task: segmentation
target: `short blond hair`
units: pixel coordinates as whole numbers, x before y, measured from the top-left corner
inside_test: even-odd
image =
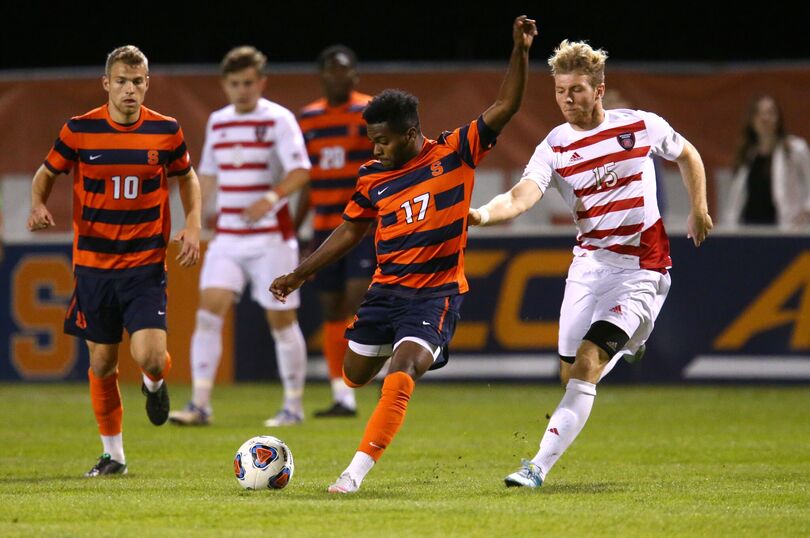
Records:
[[[131,67],[144,65],[148,74],[148,61],[146,56],[138,47],[131,45],[127,45],[116,48],[108,54],[105,69],[105,73],[109,78],[112,66],[116,63],[121,62]]]
[[[604,83],[605,78],[604,71],[608,53],[602,49],[593,49],[587,42],[581,41],[571,42],[566,39],[554,50],[554,54],[548,59],[548,63],[551,68],[552,75],[576,73],[587,75],[593,87]]]
[[[255,47],[246,45],[234,48],[228,52],[222,61],[220,66],[223,77],[236,72],[252,67],[256,69],[257,72],[261,77],[264,73],[264,69],[267,61],[267,57]]]

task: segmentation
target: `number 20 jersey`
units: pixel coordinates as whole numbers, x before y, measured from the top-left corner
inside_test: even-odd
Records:
[[[369,291],[375,293],[411,297],[443,297],[468,292],[468,285],[464,272],[464,252],[467,236],[466,224],[474,181],[474,169],[495,143],[496,133],[480,118],[451,132],[445,132],[436,140],[425,139],[419,154],[397,169],[386,169],[377,161],[369,162],[360,169],[357,187],[342,216],[349,221],[377,220],[375,239],[377,266]]]
[[[75,273],[109,277],[124,277],[135,274],[164,271],[167,245],[171,228],[168,200],[167,177],[185,175],[190,171],[190,161],[182,131],[176,120],[143,107],[137,122],[128,126],[113,122],[105,105],[72,119],[65,124],[44,162],[47,168],[56,174],[73,172],[73,263]]]
[[[637,110],[618,109],[605,111],[605,119],[598,127],[589,131],[576,131],[567,123],[557,127],[538,145],[523,174],[523,178],[534,181],[544,193],[549,185],[557,189],[571,210],[578,230],[574,254],[620,268],[664,270],[671,266],[669,243],[656,200],[656,181],[652,155],[657,155],[671,161],[679,157],[684,147],[684,139],[662,118],[654,114]]]

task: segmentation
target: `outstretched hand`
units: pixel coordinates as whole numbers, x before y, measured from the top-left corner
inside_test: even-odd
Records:
[[[269,287],[269,290],[278,301],[285,303],[288,295],[302,286],[305,280],[294,273],[288,273],[276,278]]]
[[[526,15],[521,15],[515,19],[513,27],[513,37],[515,45],[526,49],[530,49],[534,38],[538,33],[535,19],[529,19]]]

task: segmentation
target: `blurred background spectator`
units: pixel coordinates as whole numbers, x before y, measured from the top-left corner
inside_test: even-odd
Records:
[[[762,95],[754,98],[750,104],[735,158],[733,180],[725,205],[724,223],[735,225],[739,224],[756,225],[777,225],[783,229],[794,229],[810,225],[810,153],[806,140],[787,133],[781,108],[772,96]]]

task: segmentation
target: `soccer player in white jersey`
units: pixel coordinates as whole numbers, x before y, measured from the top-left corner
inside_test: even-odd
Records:
[[[586,423],[596,394],[596,385],[622,356],[640,353],[670,288],[669,243],[656,202],[655,181],[652,154],[677,162],[692,205],[687,223],[688,235],[698,247],[706,238],[713,225],[707,209],[705,171],[698,151],[663,119],[652,113],[627,109],[603,110],[605,52],[583,43],[564,40],[549,59],[558,103],[566,122],[552,130],[536,148],[519,183],[480,208],[471,209],[468,220],[471,225],[492,225],[518,216],[538,202],[549,185],[557,189],[569,205],[579,232],[561,309],[558,349],[561,360],[561,379],[567,390],[549,422],[536,455],[504,480],[507,486],[539,487],[557,460],[575,439]]]
[[[200,168],[204,197],[217,187],[217,220],[215,237],[208,247],[200,277],[200,303],[196,315],[196,326],[191,340],[192,398],[184,410],[172,411],[169,418],[173,423],[187,425],[207,425],[212,419],[211,394],[222,351],[222,331],[224,317],[247,283],[251,282],[252,298],[264,308],[274,341],[278,367],[284,390],[284,401],[280,411],[264,423],[269,427],[297,424],[303,420],[302,396],[305,378],[306,356],[305,341],[297,320],[298,295],[284,303],[277,301],[265,288],[276,277],[291,271],[298,265],[298,247],[286,197],[309,182],[310,164],[302,134],[293,113],[279,105],[261,97],[266,81],[264,70],[266,57],[254,47],[242,46],[231,50],[222,61],[222,86],[231,104],[212,113],[208,122]]]

